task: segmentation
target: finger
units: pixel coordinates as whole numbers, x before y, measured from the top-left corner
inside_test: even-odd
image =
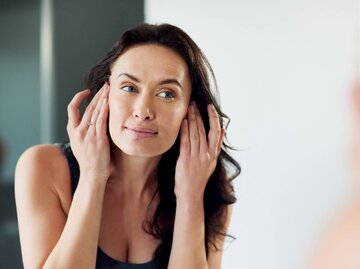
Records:
[[[206,132],[202,118],[198,108],[197,106],[195,110],[196,118],[196,120],[198,129],[199,137],[199,142],[200,152],[204,152],[202,153],[208,152],[208,146]]]
[[[84,113],[82,120],[80,124],[83,127],[87,127],[89,123],[91,120],[93,112],[95,109],[98,102],[102,95],[107,84],[106,82],[102,87],[95,95],[88,106],[87,107]]]
[[[109,109],[108,102],[108,98],[107,95],[104,99],[103,97],[101,109],[96,123],[97,133],[103,135],[101,136],[106,136],[107,131],[106,124],[107,126],[108,113]]]
[[[221,135],[219,143],[217,149],[217,156],[220,154],[221,148],[223,144],[225,136],[226,131],[225,130],[223,127],[221,130]]]
[[[180,134],[180,155],[185,155],[185,156],[189,154],[191,150],[190,140],[189,139],[189,135],[188,120],[186,119],[184,119],[181,125]]]
[[[90,92],[91,93],[89,89],[82,91],[77,93],[73,98],[67,107],[68,117],[68,123],[71,128],[74,128],[78,126],[80,122],[80,113],[79,108],[81,103],[85,98],[89,96]]]
[[[97,133],[102,134],[106,134],[106,126],[108,117],[109,105],[109,86],[107,86],[101,99],[101,105],[99,104],[100,110],[99,108],[99,113],[94,123],[96,123],[96,127]]]
[[[208,106],[209,122],[210,128],[208,136],[209,144],[209,149],[212,154],[216,156],[218,148],[219,141],[220,143],[221,132],[221,128],[219,118],[219,116],[215,108],[212,104],[209,104]]]
[[[107,86],[103,91],[100,98],[97,103],[95,108],[92,114],[92,116],[90,122],[92,125],[96,126],[97,124],[98,119],[101,109],[103,105],[104,100],[107,96],[108,90]],[[94,128],[93,128],[94,130],[96,129]]]
[[[191,154],[197,154],[199,151],[199,137],[198,128],[196,120],[195,112],[195,108],[193,104],[192,103],[189,107],[188,116],[189,125],[188,123],[189,129],[190,144],[191,150]]]

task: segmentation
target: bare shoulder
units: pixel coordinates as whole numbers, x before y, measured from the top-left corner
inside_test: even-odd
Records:
[[[15,196],[18,220],[21,247],[24,266],[26,268],[42,268],[45,261],[58,240],[65,225],[67,217],[66,209],[70,208],[71,200],[69,173],[66,159],[63,155],[61,149],[56,145],[38,145],[29,148],[21,155],[17,163],[15,174]]]
[[[57,168],[61,168],[62,164],[62,161],[64,158],[60,149],[58,145],[52,144],[46,144],[42,145],[36,145],[29,148],[24,151],[20,157],[17,164],[16,170],[22,171],[23,169],[32,171],[41,168],[41,171],[45,173],[50,172]]]
[[[64,210],[69,206],[69,199],[71,199],[70,186],[70,176],[67,161],[59,146],[54,144],[44,144],[42,145],[35,145],[25,150],[20,157],[17,163],[15,171],[15,190],[16,194],[20,194],[22,191],[26,191],[26,195],[29,195],[31,191],[39,192],[44,191],[51,191],[58,199]]]
[[[343,210],[329,225],[326,229],[326,233],[318,244],[318,245],[313,254],[312,260],[309,268],[314,269],[321,269],[354,268],[360,268],[360,261],[358,258],[360,246],[360,212],[358,207],[350,207]]]
[[[39,145],[33,146],[27,149],[20,157],[17,163],[16,167],[15,180],[20,181],[30,180],[37,181],[42,180],[44,184],[55,184],[57,179],[62,179],[67,176],[69,176],[68,172],[68,168],[66,159],[61,150],[59,146],[54,144],[50,144],[46,145]],[[37,176],[33,177],[21,176],[25,174],[32,174]]]

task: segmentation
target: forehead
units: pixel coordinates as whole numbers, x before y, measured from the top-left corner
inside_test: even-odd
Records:
[[[147,44],[145,45],[140,45],[129,48],[122,54],[119,57],[112,66],[111,73],[116,75],[124,71],[130,72],[142,77],[172,77],[182,80],[190,80],[187,64],[180,55],[170,48],[164,46],[153,44]]]

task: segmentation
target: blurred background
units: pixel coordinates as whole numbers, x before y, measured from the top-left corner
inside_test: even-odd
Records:
[[[36,144],[66,141],[66,106],[75,93],[83,89],[85,74],[111,47],[123,31],[143,21],[154,23],[166,22],[174,24],[185,30],[198,44],[209,58],[218,80],[222,107],[232,120],[228,130],[229,142],[240,150],[233,153],[243,167],[242,173],[235,183],[237,199],[229,232],[237,238],[227,243],[223,258],[223,268],[274,269],[303,268],[319,236],[331,218],[351,196],[354,184],[348,158],[351,127],[349,91],[355,76],[360,49],[359,34],[360,7],[357,0],[236,0],[211,1],[207,0],[144,0],[71,1],[67,0],[0,0],[0,268],[22,268],[13,190],[14,171],[17,159],[25,149]]]

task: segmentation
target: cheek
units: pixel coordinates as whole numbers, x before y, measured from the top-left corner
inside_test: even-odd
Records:
[[[185,104],[183,104],[175,107],[171,112],[165,113],[166,121],[172,127],[168,129],[173,131],[174,134],[178,134],[180,130],[181,125],[184,118],[186,117],[187,113],[187,107],[189,107]]]
[[[129,103],[122,100],[118,98],[111,98],[111,96],[109,96],[109,123],[110,127],[114,125],[118,125],[126,115],[126,111],[129,111],[127,107],[128,105],[129,107]]]
[[[114,115],[118,114],[119,112],[119,106],[118,102],[114,102],[114,100],[113,99],[109,99],[109,114],[113,116]]]

